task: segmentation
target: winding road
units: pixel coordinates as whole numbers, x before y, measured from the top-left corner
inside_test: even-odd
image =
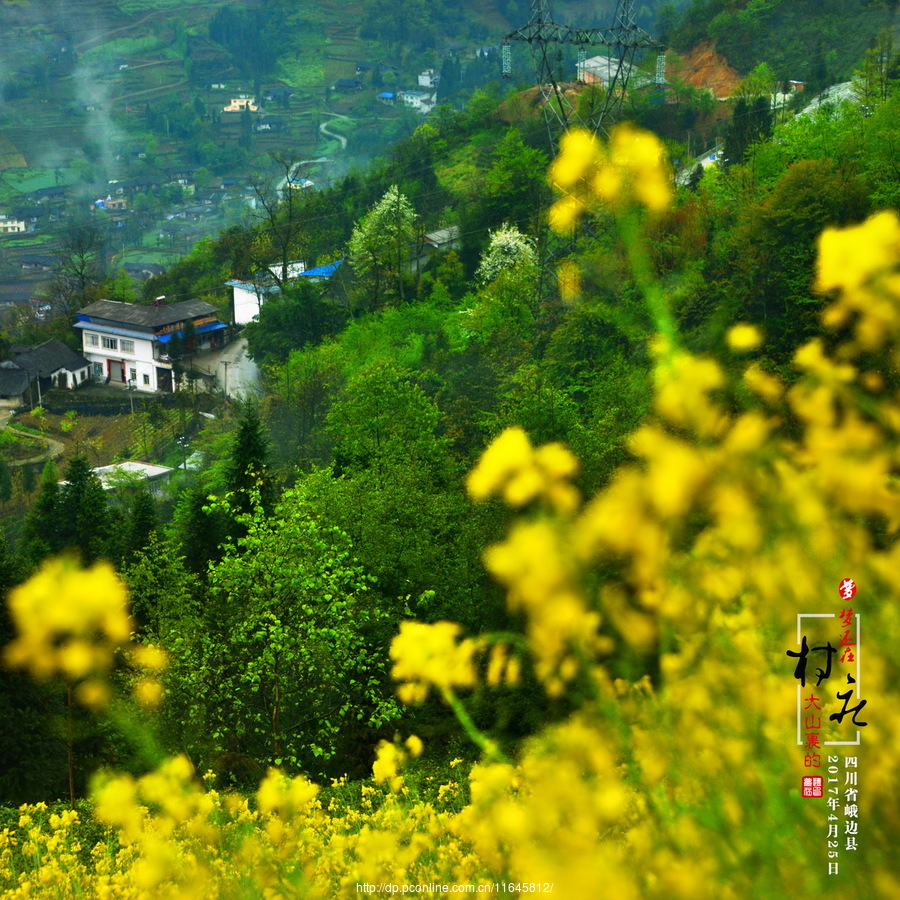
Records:
[[[7,429],[14,434],[28,439],[42,441],[47,444],[47,450],[43,453],[27,459],[9,462],[8,466],[12,467],[36,464],[58,457],[64,452],[65,448],[64,444],[48,437],[35,435],[31,432],[20,430],[11,424],[12,411],[3,409],[0,413],[0,430]]]
[[[336,139],[340,142],[342,150],[345,150],[347,145],[347,138],[340,134],[329,130],[327,122],[322,122],[319,127],[319,130],[322,134]],[[326,112],[324,114],[343,119],[349,119],[349,117],[347,116],[331,112]]]

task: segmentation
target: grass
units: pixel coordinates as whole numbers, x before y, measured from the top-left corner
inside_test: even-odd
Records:
[[[137,38],[125,37],[113,39],[86,51],[81,58],[85,61],[108,60],[120,56],[125,57],[151,53],[159,49],[161,44],[158,38],[151,36]]]
[[[22,168],[4,172],[2,178],[8,185],[18,191],[25,193],[58,185],[67,185],[75,183],[78,178],[76,170],[65,167],[57,169],[42,167],[33,167],[31,168]],[[57,181],[56,173],[59,173],[59,181]]]

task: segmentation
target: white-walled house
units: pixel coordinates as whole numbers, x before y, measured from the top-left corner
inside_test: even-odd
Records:
[[[228,280],[225,285],[232,288],[233,300],[232,320],[235,324],[244,325],[251,321],[259,312],[261,307],[271,294],[280,292],[280,288],[274,284],[265,285],[261,284],[236,280]]]
[[[268,273],[258,273],[256,282],[248,282],[237,280],[230,280],[224,283],[232,288],[233,296],[232,321],[236,324],[245,325],[258,315],[261,308],[271,296],[280,294],[280,287],[274,283],[273,273],[279,272],[280,267],[269,266]],[[300,261],[291,262],[288,266],[288,280],[294,282],[303,278],[315,283],[329,280],[343,262],[343,259],[307,270],[305,263]]]
[[[193,322],[199,350],[222,346],[226,325],[218,321],[216,307],[198,299],[166,305],[148,306],[101,299],[80,310],[74,327],[82,331],[83,356],[91,363],[91,374],[94,382],[131,383],[138,390],[148,392],[164,391],[171,392],[177,388],[172,370],[173,361],[168,355],[168,345],[174,335],[182,336],[186,321]]]

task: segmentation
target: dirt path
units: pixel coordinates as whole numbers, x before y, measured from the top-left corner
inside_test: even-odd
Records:
[[[183,79],[181,81],[171,84],[142,90],[112,98],[108,102],[112,104],[128,101],[135,97],[163,92],[167,93],[190,83],[188,79]]]
[[[102,32],[84,41],[74,45],[76,51],[80,54],[105,42],[113,35],[139,27],[151,19],[164,15],[172,15],[173,9],[161,9],[146,13],[143,17],[135,21]],[[205,8],[206,4],[192,4],[179,7],[179,11],[183,12],[189,9]]]
[[[25,438],[42,441],[46,443],[48,448],[44,453],[27,459],[9,462],[10,467],[29,465],[45,462],[50,459],[58,458],[65,450],[65,444],[45,436],[37,436],[30,432],[23,431],[18,429],[12,425],[7,423],[5,427],[11,432]]]

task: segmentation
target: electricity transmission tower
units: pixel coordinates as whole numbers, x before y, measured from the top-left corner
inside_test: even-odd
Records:
[[[528,23],[504,37],[501,56],[504,78],[511,75],[511,41],[523,41],[531,46],[538,86],[552,144],[565,128],[579,125],[593,132],[605,131],[606,125],[614,116],[626,92],[636,51],[656,50],[660,54],[657,59],[656,84],[662,84],[664,77],[664,47],[636,24],[632,7],[633,0],[618,0],[612,26],[608,28],[584,28],[559,24],[552,19],[549,0],[531,0],[531,16]],[[589,48],[608,48],[608,62],[602,64],[597,74],[605,89],[603,100],[592,108],[579,113],[577,92],[567,87],[554,66],[554,57],[559,55],[558,45],[576,45],[578,53],[577,82],[585,81],[585,66]]]

